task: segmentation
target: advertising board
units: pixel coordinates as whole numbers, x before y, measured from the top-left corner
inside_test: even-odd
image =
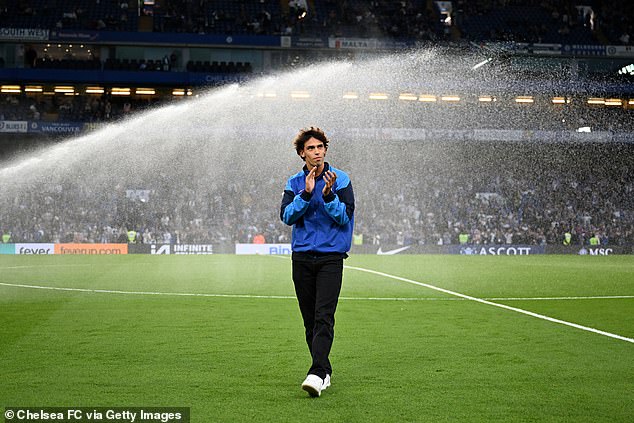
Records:
[[[130,245],[134,253],[140,253],[156,255],[168,255],[172,254],[181,255],[207,255],[214,254],[214,249],[212,244],[153,244],[149,245]]]
[[[7,41],[13,40],[18,41],[44,41],[48,40],[49,36],[49,29],[31,28],[22,28],[6,27],[2,27],[0,30],[0,40]]]
[[[631,254],[631,247],[627,246],[610,245],[592,246],[585,246],[575,245],[565,246],[560,245],[556,246],[547,246],[547,254],[567,254],[595,256],[619,255],[626,254]]]
[[[291,244],[283,244],[236,244],[235,254],[240,255],[256,254],[263,255],[291,255]]]
[[[448,252],[451,254],[474,255],[524,255],[545,254],[545,246],[529,245],[514,245],[510,244],[508,245],[458,245],[450,246]]]
[[[55,244],[49,243],[16,243],[15,246],[14,253],[18,255],[46,255],[55,253]]]
[[[6,254],[11,255],[15,254],[15,245],[13,244],[0,244],[0,254]]]
[[[48,133],[64,135],[74,135],[79,134],[83,130],[84,124],[80,122],[42,122],[32,121],[28,126],[28,131],[36,133]]]
[[[507,245],[447,245],[443,246],[435,245],[372,245],[352,246],[351,254],[369,254],[386,255],[409,254],[449,254],[472,255],[523,255],[546,254],[546,246],[526,245],[509,244]]]
[[[18,121],[0,120],[0,133],[26,133],[28,129],[28,121]]]
[[[128,253],[128,244],[87,244],[65,243],[63,244],[55,244],[55,250],[54,254],[71,254],[94,255],[103,255],[126,254]]]

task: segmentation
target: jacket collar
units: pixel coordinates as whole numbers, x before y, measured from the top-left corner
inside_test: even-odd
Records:
[[[326,171],[330,170],[330,166],[328,162],[325,162],[323,172],[319,175],[316,176],[316,179],[320,178]],[[308,169],[306,165],[304,165],[303,170],[305,175],[307,175],[309,173]]]

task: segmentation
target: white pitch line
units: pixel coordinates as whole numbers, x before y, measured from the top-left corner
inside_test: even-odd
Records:
[[[116,294],[139,295],[168,296],[197,297],[243,298],[252,299],[289,299],[296,300],[296,296],[270,295],[236,294],[198,293],[168,292],[144,291],[109,290],[105,289],[75,288],[67,287],[58,287],[43,285],[16,284],[10,283],[0,282],[0,286],[33,289],[71,292],[94,293]],[[444,297],[350,297],[342,296],[339,300],[355,300],[378,301],[433,301],[464,300],[460,298]]]
[[[139,291],[114,290],[64,287],[57,287],[42,285],[14,284],[10,283],[0,282],[0,286],[4,286],[21,288],[47,290],[72,292],[95,293],[117,294],[138,295],[169,296],[196,297],[244,298],[251,299],[289,299],[296,300],[296,296],[272,295],[234,294],[196,293],[170,292]],[[390,301],[393,301],[450,300],[461,300],[458,298],[451,298],[429,297],[420,298],[414,297],[409,298],[383,297],[346,297],[344,296],[339,299],[346,300]]]
[[[562,300],[585,300],[608,299],[630,299],[634,298],[634,295],[607,295],[605,296],[576,296],[554,297],[510,297],[482,298],[490,301],[520,301],[524,300],[529,301],[539,301]]]
[[[260,295],[238,294],[223,294],[201,293],[164,292],[140,291],[111,290],[103,289],[74,288],[64,287],[56,287],[40,285],[14,284],[0,282],[0,285],[4,286],[44,290],[63,291],[91,293],[122,294],[133,295],[175,296],[190,297],[211,297],[234,298],[249,298],[272,299],[294,299],[297,297],[291,296]]]
[[[0,282],[0,286],[4,286],[21,288],[58,291],[92,293],[118,294],[139,295],[168,296],[195,297],[243,298],[252,299],[289,299],[296,300],[296,296],[270,295],[236,294],[195,293],[171,292],[139,291],[114,290],[64,287],[58,287],[43,285],[16,284]],[[350,297],[342,296],[339,300],[355,300],[378,301],[432,301],[465,300],[461,298],[447,297]]]
[[[350,269],[369,273],[417,285],[448,294],[459,298],[435,298],[431,297],[423,298],[397,298],[375,297],[340,297],[344,300],[404,301],[438,300],[469,300],[517,312],[541,319],[628,342],[634,343],[634,339],[607,332],[543,315],[518,308],[492,302],[491,300],[531,300],[531,298],[508,298],[486,299],[474,297],[413,280],[368,269],[350,266],[344,266]],[[115,294],[194,297],[237,298],[260,299],[296,299],[295,296],[235,294],[189,293],[172,292],[132,291],[60,287],[55,287],[39,285],[15,284],[0,282],[1,286],[60,291]],[[568,297],[534,298],[538,300],[575,299],[633,298],[634,296],[607,296],[605,297]]]
[[[468,300],[512,311],[548,321],[564,325],[589,332],[624,341],[634,343],[634,339],[589,327],[566,321],[554,318],[522,309],[471,296],[432,285],[417,281],[369,269],[351,266],[345,266],[346,268],[373,274],[400,281],[424,287]]]
[[[296,296],[272,295],[236,294],[200,293],[167,292],[114,290],[64,287],[57,287],[45,285],[39,285],[17,284],[0,282],[0,286],[34,289],[75,292],[139,295],[208,297],[234,298],[273,299],[290,299],[295,300]],[[629,299],[634,298],[634,296],[587,296],[551,297],[514,297],[492,298],[482,298],[482,300],[493,301],[531,301],[554,300],[580,300],[613,299]],[[339,300],[368,301],[400,301],[404,302],[411,301],[464,301],[470,299],[462,297],[355,297],[341,296]]]

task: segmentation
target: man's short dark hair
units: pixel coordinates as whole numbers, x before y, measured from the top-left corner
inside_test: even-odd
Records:
[[[298,155],[303,151],[305,142],[312,138],[316,139],[323,142],[325,148],[327,151],[329,141],[323,130],[317,127],[311,127],[302,129],[296,136],[293,142],[295,148]],[[304,158],[301,159],[305,160]]]

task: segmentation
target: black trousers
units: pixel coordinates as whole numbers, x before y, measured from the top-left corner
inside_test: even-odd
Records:
[[[332,374],[332,369],[329,357],[334,337],[335,314],[342,283],[343,259],[342,255],[328,256],[313,256],[293,253],[293,266],[292,264],[293,280],[298,301],[304,324],[307,344],[312,357],[312,364],[307,374],[315,374],[323,379],[328,374]]]

